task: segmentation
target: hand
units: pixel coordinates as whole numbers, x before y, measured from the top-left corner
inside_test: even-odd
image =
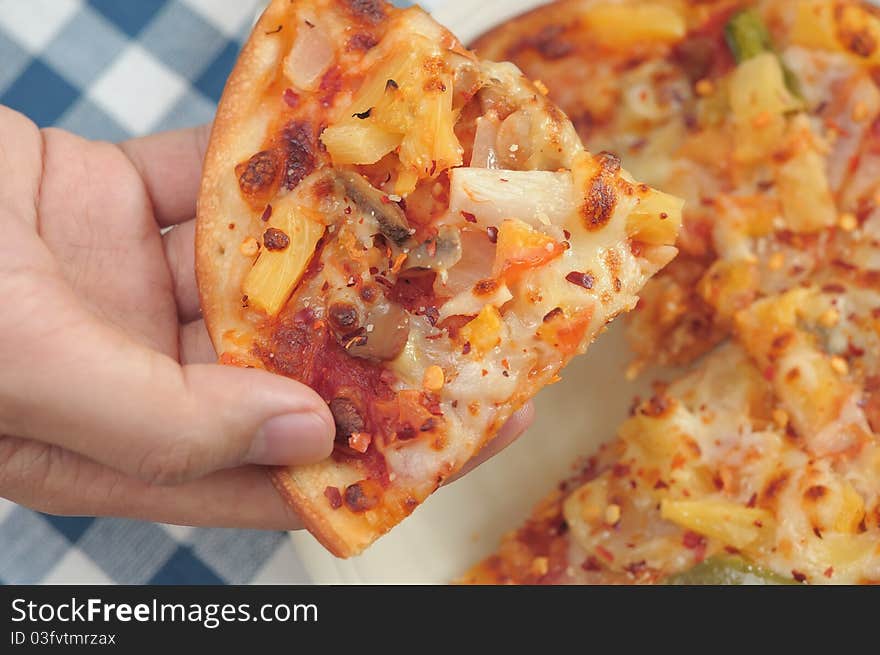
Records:
[[[117,145],[87,141],[56,129],[39,130],[24,116],[0,106],[0,295],[5,303],[0,322],[0,495],[46,513],[121,516],[190,525],[293,529],[300,526],[296,516],[279,497],[261,464],[304,464],[322,459],[332,451],[334,423],[325,402],[305,385],[262,371],[219,366],[199,312],[194,266],[194,213],[207,132],[204,128],[162,134]],[[530,423],[531,407],[519,412],[473,466],[513,440]]]

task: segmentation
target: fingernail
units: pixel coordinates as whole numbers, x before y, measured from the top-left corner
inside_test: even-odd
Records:
[[[265,465],[293,465],[310,463],[322,460],[327,457],[332,449],[332,434],[327,423],[319,414],[309,412],[278,416],[266,421],[256,433],[246,460],[249,463]]]

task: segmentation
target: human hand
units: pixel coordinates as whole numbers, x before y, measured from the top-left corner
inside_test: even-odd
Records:
[[[301,464],[323,459],[332,451],[334,423],[326,405],[314,391],[292,380],[266,372],[219,365],[200,315],[194,268],[195,206],[207,133],[206,128],[167,133],[115,145],[87,141],[57,129],[40,130],[24,116],[0,106],[0,269],[0,292],[6,303],[0,322],[0,495],[24,505],[55,514],[121,516],[189,525],[293,529],[301,524],[274,489],[262,465]],[[532,422],[530,405],[516,414],[484,452],[466,467],[468,471],[515,439]]]

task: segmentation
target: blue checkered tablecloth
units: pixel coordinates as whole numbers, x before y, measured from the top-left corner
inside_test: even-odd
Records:
[[[41,126],[57,126],[90,138],[116,141],[161,130],[192,126],[211,120],[227,76],[257,12],[266,0],[0,0],[0,102],[24,113]],[[56,517],[34,512],[0,498],[0,583],[131,584],[304,583],[310,580],[285,533],[222,529],[200,529],[116,519]]]

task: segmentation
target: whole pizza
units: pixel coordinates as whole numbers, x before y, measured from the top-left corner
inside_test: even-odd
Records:
[[[223,93],[208,150],[198,211],[197,272],[206,323],[222,364],[262,368],[307,383],[326,400],[337,424],[334,455],[320,464],[272,471],[276,485],[318,539],[337,556],[353,556],[405,517],[490,440],[512,413],[558,374],[571,357],[583,351],[612,318],[633,308],[644,282],[673,258],[683,202],[633,179],[612,152],[587,153],[572,123],[548,97],[546,85],[531,82],[515,65],[481,60],[419,8],[397,9],[379,0],[274,0],[256,26]]]
[[[513,59],[527,75],[543,80],[590,149],[614,152],[640,179],[686,199],[678,258],[646,286],[628,327],[636,357],[631,375],[654,363],[688,365],[690,370],[672,384],[658,383],[651,398],[637,400],[614,440],[584,462],[488,558],[464,577],[469,582],[520,583],[880,583],[880,70],[880,11],[862,2],[834,0],[650,0],[558,2],[514,20],[480,39],[475,48],[479,56]]]

